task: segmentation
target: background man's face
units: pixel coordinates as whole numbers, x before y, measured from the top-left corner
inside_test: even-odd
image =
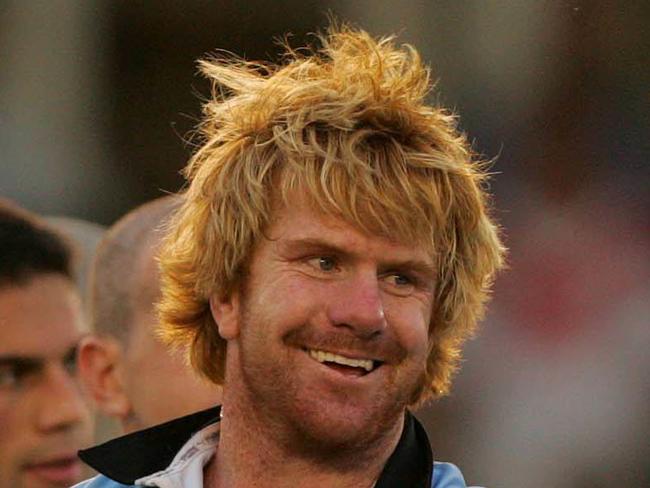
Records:
[[[155,335],[158,322],[153,303],[158,302],[160,286],[157,267],[152,255],[144,257],[145,261],[139,276],[139,284],[134,306],[130,335],[124,358],[124,370],[125,392],[131,403],[133,417],[131,421],[135,428],[144,428],[217,405],[221,399],[219,387],[199,378],[179,355],[174,355]]]
[[[76,347],[81,334],[82,314],[80,300],[71,282],[63,276],[53,275],[36,276],[24,286],[7,286],[0,288],[0,488],[35,488],[66,487],[80,480],[83,474],[81,464],[76,457],[76,451],[91,443],[92,422],[86,401],[79,388],[76,375]]]
[[[364,234],[342,221],[316,212],[308,205],[299,202],[290,208],[279,211],[268,233],[270,239],[261,241],[253,253],[248,281],[233,302],[239,336],[228,343],[226,390],[233,387],[256,401],[258,408],[274,416],[273,420],[297,435],[297,439],[328,448],[334,445],[358,446],[372,442],[386,430],[400,425],[404,409],[421,383],[425,366],[434,284],[431,258],[418,247],[399,244]]]

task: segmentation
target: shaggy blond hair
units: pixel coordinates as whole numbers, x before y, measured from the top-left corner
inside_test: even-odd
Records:
[[[319,38],[320,49],[286,50],[284,61],[277,66],[214,57],[200,62],[201,72],[213,82],[212,98],[204,104],[204,119],[199,129],[204,141],[184,170],[189,183],[184,204],[173,222],[161,255],[163,297],[160,307],[163,335],[171,345],[190,345],[190,360],[194,367],[214,383],[223,383],[226,343],[219,335],[208,305],[212,294],[225,298],[242,283],[249,257],[270,222],[273,201],[286,204],[294,191],[304,192],[318,208],[368,232],[404,243],[418,242],[432,253],[438,272],[425,381],[413,404],[448,393],[452,375],[459,363],[461,345],[472,333],[482,315],[493,274],[502,264],[503,249],[496,227],[486,212],[485,173],[473,155],[465,137],[457,131],[455,115],[424,102],[431,87],[429,73],[413,46],[395,46],[391,37],[377,40],[365,33],[345,26],[333,28]]]

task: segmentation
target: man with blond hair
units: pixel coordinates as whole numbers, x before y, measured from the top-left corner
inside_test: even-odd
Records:
[[[189,184],[183,205],[173,220],[161,254],[163,293],[160,311],[167,342],[190,347],[190,360],[196,369],[223,389],[223,408],[138,433],[113,444],[81,452],[82,458],[107,476],[127,485],[224,488],[261,487],[464,487],[462,476],[454,465],[434,462],[426,433],[410,412],[427,400],[445,395],[460,359],[461,343],[475,331],[495,271],[501,266],[503,250],[495,225],[487,213],[481,165],[474,160],[465,138],[457,131],[453,115],[424,101],[430,87],[429,74],[412,46],[396,47],[391,39],[375,40],[364,32],[343,26],[329,30],[318,50],[289,50],[281,67],[214,58],[201,62],[202,71],[214,82],[213,97],[204,105],[203,143],[185,169]],[[83,486],[112,486],[104,475]]]
[[[119,421],[125,433],[136,431],[185,415],[217,405],[220,399],[220,390],[202,380],[184,363],[183,358],[169,350],[158,338],[156,330],[158,322],[154,307],[160,296],[160,282],[156,258],[165,222],[180,205],[181,197],[165,196],[138,207],[117,221],[106,233],[99,245],[93,265],[91,284],[91,317],[94,333],[83,339],[79,348],[79,365],[81,377],[103,413]]]

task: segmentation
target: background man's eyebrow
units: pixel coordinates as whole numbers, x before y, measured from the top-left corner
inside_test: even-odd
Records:
[[[0,355],[0,367],[5,366],[19,366],[23,367],[32,366],[41,366],[46,360],[46,358],[15,354],[7,354],[5,355]],[[61,358],[64,361],[76,359],[78,348],[78,344],[75,344],[67,350]]]
[[[44,363],[43,359],[35,357],[16,355],[0,355],[0,367],[17,367],[28,368],[39,367]]]

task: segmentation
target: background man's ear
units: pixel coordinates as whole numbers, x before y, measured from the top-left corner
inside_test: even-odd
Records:
[[[209,299],[211,313],[213,318],[216,322],[219,334],[223,339],[228,340],[236,338],[239,334],[239,312],[240,300],[238,291],[233,291],[228,298],[223,299],[215,294]]]
[[[95,401],[99,409],[106,415],[117,418],[122,421],[127,418],[131,411],[131,405],[125,393],[124,386],[124,372],[122,366],[122,348],[117,340],[90,335],[82,339],[79,345],[78,358],[78,366],[79,374],[84,385]]]

